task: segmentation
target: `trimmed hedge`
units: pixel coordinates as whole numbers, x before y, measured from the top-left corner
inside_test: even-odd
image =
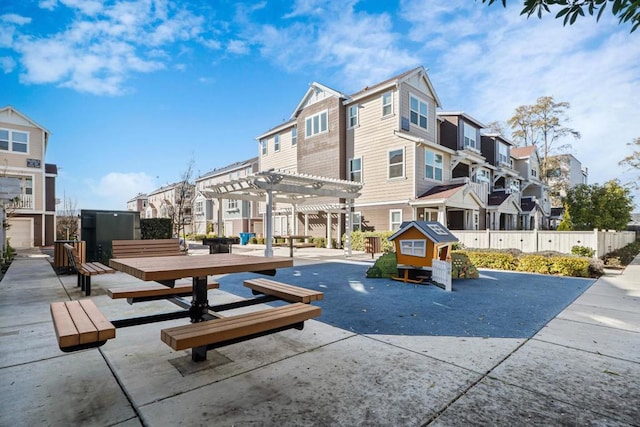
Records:
[[[513,271],[530,272],[544,274],[579,277],[596,277],[602,274],[598,266],[594,265],[589,257],[584,257],[565,255],[559,255],[551,253],[525,254],[512,251],[508,252],[490,251],[476,251],[465,250],[452,252],[466,254],[474,265],[479,268],[486,268]]]
[[[352,250],[363,251],[365,250],[365,237],[370,237],[375,236],[380,237],[381,248],[380,249],[383,253],[388,252],[394,251],[395,247],[393,242],[388,240],[388,236],[389,237],[396,232],[392,231],[376,232],[371,232],[353,231],[351,234],[351,246]],[[344,248],[345,245],[346,235],[343,235],[341,240]]]
[[[146,218],[140,219],[141,239],[167,239],[172,238],[173,224],[171,218]]]

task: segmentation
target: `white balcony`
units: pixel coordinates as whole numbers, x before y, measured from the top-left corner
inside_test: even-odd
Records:
[[[25,209],[34,210],[34,204],[33,195],[22,195],[7,204],[7,209]]]

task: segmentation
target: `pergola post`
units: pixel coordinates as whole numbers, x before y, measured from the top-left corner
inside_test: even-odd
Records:
[[[218,198],[218,229],[217,231],[218,237],[222,237],[223,233],[222,219],[223,209],[223,200],[222,198]]]
[[[266,241],[265,256],[268,257],[272,257],[273,255],[272,241],[273,231],[273,211],[272,213],[273,205],[273,195],[271,190],[266,190],[266,208],[265,217],[266,225],[266,232],[265,243]]]
[[[296,203],[292,204],[292,211],[291,209],[292,215],[292,219],[291,217],[292,225],[292,234],[294,235],[298,235],[297,213],[296,205]]]
[[[345,210],[346,208],[345,221],[345,249],[344,247],[345,256],[352,256],[351,239],[351,235],[353,226],[352,225],[352,199],[346,199],[346,205]]]
[[[304,216],[304,235],[309,235],[309,217],[308,213],[305,213]]]
[[[326,248],[331,249],[332,247],[332,243],[331,224],[332,226],[331,211],[327,209],[327,228],[326,235],[327,241]]]

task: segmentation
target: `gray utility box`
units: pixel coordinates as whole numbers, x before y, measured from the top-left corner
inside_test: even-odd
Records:
[[[88,210],[81,210],[81,240],[86,241],[86,262],[101,262],[107,264],[112,255],[112,240],[138,240],[141,238],[140,225],[140,212],[127,211]]]

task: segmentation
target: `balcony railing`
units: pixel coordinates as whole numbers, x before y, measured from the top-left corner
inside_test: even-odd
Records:
[[[16,200],[10,201],[7,205],[7,209],[34,209],[34,204],[33,195],[21,195]]]

